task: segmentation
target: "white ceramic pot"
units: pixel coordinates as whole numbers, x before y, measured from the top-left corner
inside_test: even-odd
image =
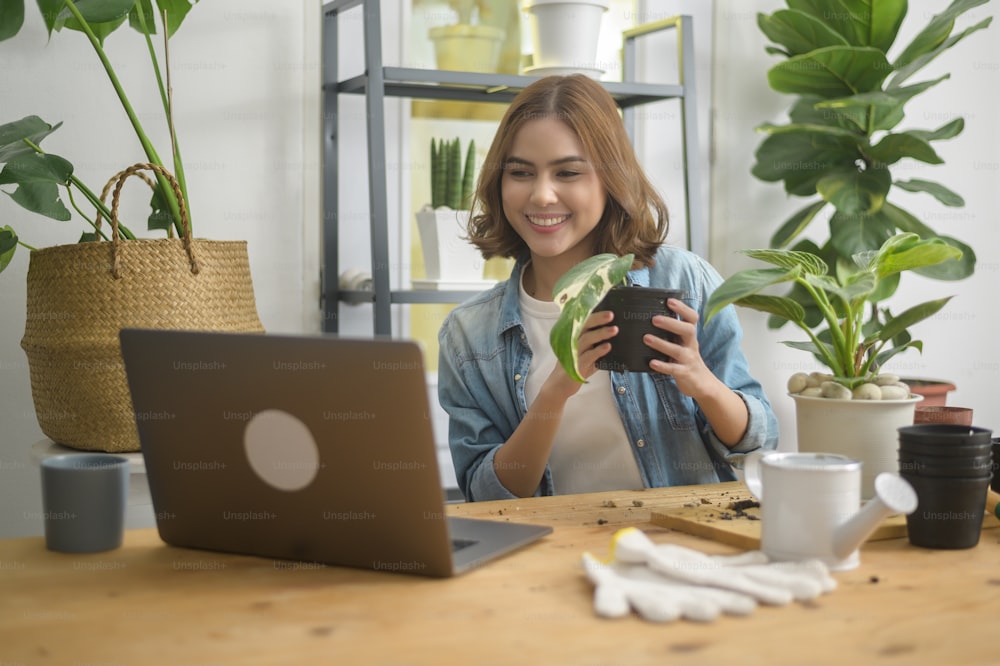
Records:
[[[874,479],[881,472],[898,473],[898,428],[913,424],[916,404],[922,399],[919,395],[903,400],[841,400],[792,395],[796,406],[796,427],[799,451],[806,452],[838,454],[862,462],[862,499],[874,497]]]
[[[432,209],[428,207],[417,212],[416,217],[425,265],[427,279],[433,281],[460,283],[465,282],[478,282],[483,280],[484,259],[478,249],[464,238],[467,232],[467,225],[470,212],[466,210],[457,211],[446,207]]]
[[[596,68],[598,38],[602,19],[609,6],[609,0],[523,0],[522,9],[528,13],[533,47],[532,68],[571,68],[592,69]]]
[[[481,25],[457,24],[435,27],[429,31],[429,37],[434,43],[437,68],[443,70],[495,73],[498,65],[501,45],[505,32],[493,26]]]

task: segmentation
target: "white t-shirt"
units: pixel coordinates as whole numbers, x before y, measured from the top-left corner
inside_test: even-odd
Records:
[[[624,427],[613,398],[610,375],[607,371],[597,371],[581,388],[579,392],[568,400],[556,435],[549,461],[555,489],[558,494],[582,493],[599,491],[643,488],[643,482]],[[525,386],[526,400],[529,408],[557,362],[549,341],[550,332],[559,315],[557,303],[537,300],[527,294],[522,283],[519,287],[519,301],[527,337],[533,355]]]

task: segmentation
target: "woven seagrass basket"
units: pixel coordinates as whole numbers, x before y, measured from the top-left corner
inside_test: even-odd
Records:
[[[33,398],[38,422],[44,434],[57,443],[82,450],[124,452],[139,450],[135,420],[120,350],[118,332],[125,327],[243,332],[264,332],[257,313],[245,241],[193,240],[180,193],[173,176],[155,165],[143,164],[130,167],[111,180],[116,183],[113,199],[110,242],[87,242],[32,251],[27,276],[27,320],[21,345],[27,355]],[[160,172],[172,183],[182,207],[182,238],[121,240],[116,216],[120,191],[125,179],[144,169]]]

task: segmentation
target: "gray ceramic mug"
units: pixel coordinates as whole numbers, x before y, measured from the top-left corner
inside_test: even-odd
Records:
[[[105,551],[120,547],[122,542],[129,481],[129,461],[124,457],[105,454],[67,454],[44,459],[41,463],[41,477],[44,525],[46,545],[49,550],[68,553],[85,553]]]

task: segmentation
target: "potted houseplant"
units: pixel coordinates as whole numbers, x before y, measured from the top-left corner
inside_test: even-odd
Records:
[[[179,27],[196,0],[156,0],[131,0],[38,0],[38,5],[49,34],[64,30],[79,31],[90,43],[143,151],[145,160],[114,175],[101,193],[79,180],[69,159],[46,152],[41,142],[60,127],[33,116],[0,125],[0,185],[14,186],[10,199],[28,210],[56,220],[71,220],[73,211],[86,223],[79,243],[36,249],[21,238],[9,225],[0,228],[0,269],[6,268],[19,245],[30,251],[27,285],[27,316],[22,346],[27,354],[36,414],[43,433],[58,443],[86,450],[129,451],[139,450],[132,408],[117,338],[122,327],[192,328],[237,331],[262,331],[255,304],[245,242],[193,239],[185,178],[173,121],[165,43],[162,67],[151,38],[159,32],[166,41]],[[146,37],[151,63],[151,74],[159,87],[170,143],[173,171],[169,170],[147,134],[116,73],[103,42],[126,23]],[[167,231],[171,238],[140,239],[118,219],[118,204],[124,182],[133,175],[145,179],[153,190],[148,229]],[[10,0],[0,12],[0,40],[16,36],[23,25],[24,0]]]
[[[850,265],[856,253],[876,250],[897,232],[913,232],[926,239],[937,238],[961,250],[955,258],[914,269],[923,276],[944,280],[959,280],[973,274],[976,258],[974,251],[961,241],[940,232],[889,199],[894,192],[925,193],[949,208],[964,206],[963,198],[943,184],[920,178],[901,178],[899,173],[914,161],[937,166],[944,162],[932,144],[959,136],[965,124],[961,116],[932,129],[902,128],[905,104],[940,85],[949,75],[913,83],[911,77],[963,39],[990,24],[989,18],[952,35],[958,17],[989,0],[955,0],[942,12],[933,16],[908,44],[896,49],[896,37],[909,9],[906,1],[872,3],[867,0],[842,0],[833,11],[825,4],[788,0],[788,8],[757,16],[759,28],[773,44],[766,50],[784,58],[767,72],[771,89],[794,96],[787,124],[764,123],[757,129],[767,135],[758,148],[752,174],[763,181],[782,182],[787,193],[810,201],[786,220],[770,238],[770,247],[801,249],[822,258],[832,274],[840,265]],[[815,322],[822,316],[802,286],[795,285],[789,295],[806,309],[806,319]],[[829,236],[817,242],[805,238],[803,232],[828,219]],[[885,297],[896,291],[898,276],[880,282]],[[769,327],[778,328],[789,320],[771,316]],[[879,316],[877,308],[868,312],[873,321]]]
[[[497,27],[482,22],[483,4],[482,0],[450,0],[450,5],[457,11],[458,23],[430,28],[429,36],[435,47],[437,69],[491,73],[497,72],[504,31]]]
[[[885,283],[897,284],[900,274],[959,259],[960,250],[939,238],[922,239],[915,233],[894,234],[876,250],[855,253],[850,269],[842,263],[834,276],[820,255],[801,250],[769,249],[746,250],[742,253],[775,267],[740,271],[727,278],[713,293],[706,305],[706,327],[721,309],[731,304],[764,312],[801,329],[809,340],[785,342],[788,346],[811,353],[830,373],[796,374],[790,378],[788,388],[795,402],[799,450],[838,453],[863,460],[866,496],[871,496],[873,479],[879,472],[896,470],[896,428],[912,423],[917,398],[897,376],[880,373],[885,363],[907,349],[923,350],[921,341],[911,339],[909,327],[937,313],[951,297],[919,303],[894,316],[881,306]],[[800,296],[772,294],[776,285],[794,284]],[[810,309],[822,315],[819,324],[810,320],[802,295],[809,299]],[[869,307],[880,311],[876,320],[868,318]]]
[[[456,137],[452,140],[432,139],[430,148],[431,170],[431,203],[416,213],[428,284],[460,289],[466,284],[481,283],[483,278],[483,259],[476,247],[464,239],[469,219],[475,164],[475,141],[469,140],[463,164],[461,141]]]
[[[651,320],[655,314],[671,315],[666,303],[667,297],[684,298],[681,291],[626,285],[626,276],[634,264],[634,254],[619,256],[606,253],[596,255],[579,263],[564,274],[554,286],[553,298],[560,308],[560,314],[550,333],[550,344],[559,362],[570,377],[581,383],[585,381],[578,368],[578,340],[586,320],[593,311],[608,309],[615,312],[615,321],[620,330],[612,344],[612,350],[596,364],[599,369],[616,371],[649,372],[649,361],[657,355],[641,341],[645,333],[669,338],[668,333],[652,325]]]

